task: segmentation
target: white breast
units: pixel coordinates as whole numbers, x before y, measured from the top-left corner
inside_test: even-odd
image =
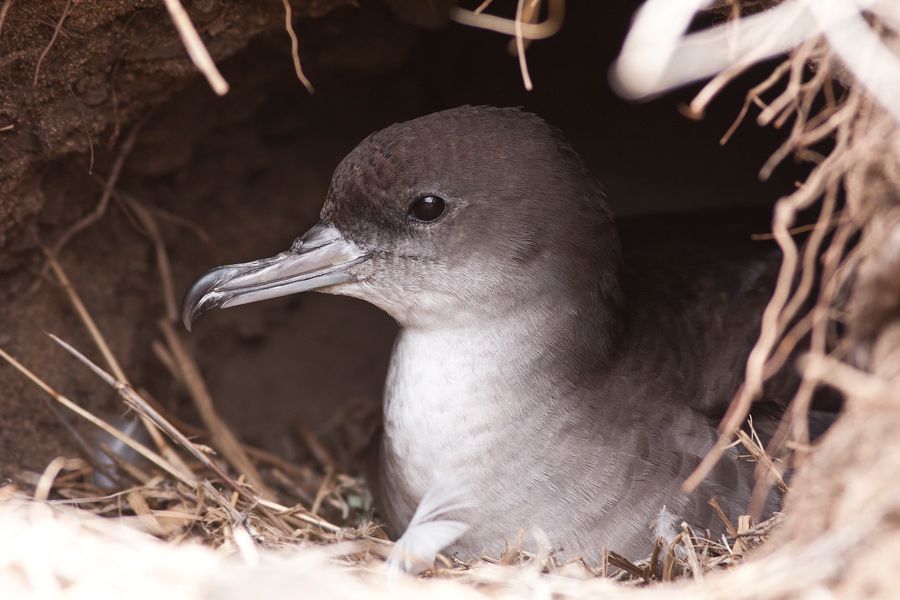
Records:
[[[398,339],[392,358],[385,391],[385,448],[403,468],[403,480],[413,496],[420,497],[440,478],[453,478],[461,483],[478,484],[467,480],[467,463],[474,456],[485,456],[498,441],[496,433],[510,418],[502,398],[510,392],[503,387],[501,371],[508,368],[499,352],[483,343],[473,343],[478,336],[465,329],[447,330],[404,330]]]

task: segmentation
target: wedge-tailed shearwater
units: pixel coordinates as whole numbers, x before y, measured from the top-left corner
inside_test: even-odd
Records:
[[[382,516],[397,533],[402,532],[426,491],[444,481],[458,482],[471,492],[473,506],[453,515],[472,526],[450,549],[464,556],[499,551],[523,529],[540,528],[563,555],[597,555],[604,546],[638,558],[651,548],[649,524],[663,509],[697,527],[722,528],[706,501],[715,495],[734,519],[747,505],[754,467],[729,451],[699,488],[688,496],[679,487],[715,441],[718,418],[740,384],[743,363],[758,333],[759,317],[771,290],[778,258],[771,245],[736,242],[717,248],[682,230],[680,246],[659,235],[667,224],[634,228],[622,243],[601,186],[560,134],[537,116],[517,109],[462,106],[394,125],[367,137],[336,168],[319,222],[276,257],[211,269],[186,294],[182,315],[187,328],[201,312],[311,290],[362,298],[390,314],[400,326],[384,391],[384,425],[376,490]]]

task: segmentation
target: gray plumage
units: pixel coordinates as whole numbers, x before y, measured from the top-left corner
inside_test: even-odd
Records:
[[[652,547],[650,524],[663,507],[697,527],[722,528],[706,502],[714,495],[734,517],[747,506],[754,468],[730,451],[693,495],[682,494],[680,485],[715,441],[717,420],[740,383],[744,361],[758,331],[758,319],[770,291],[777,258],[769,246],[755,246],[724,229],[713,235],[730,243],[707,242],[680,222],[635,223],[621,241],[599,184],[555,130],[535,116],[518,110],[462,107],[394,125],[367,138],[338,165],[318,225],[287,252],[272,259],[216,269],[199,280],[184,298],[186,323],[205,310],[309,289],[364,298],[393,316],[401,326],[387,378],[377,494],[381,513],[396,534],[402,533],[428,489],[453,480],[472,490],[474,506],[449,514],[472,527],[449,550],[467,558],[486,551],[496,554],[523,529],[540,528],[563,556],[596,556],[605,547],[638,559]],[[425,195],[443,198],[445,210],[428,223],[410,216],[410,206]],[[308,264],[326,248],[333,256]]]

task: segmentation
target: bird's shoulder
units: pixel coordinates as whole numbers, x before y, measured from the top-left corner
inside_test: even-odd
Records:
[[[765,215],[750,210],[743,212],[688,214],[624,220],[620,224],[623,252],[622,282],[624,291],[625,351],[635,356],[628,362],[638,366],[645,377],[653,377],[672,394],[672,398],[710,415],[719,415],[740,383],[746,358],[759,332],[760,317],[773,289],[780,259],[777,247],[771,240],[754,239],[753,234],[768,230]]]

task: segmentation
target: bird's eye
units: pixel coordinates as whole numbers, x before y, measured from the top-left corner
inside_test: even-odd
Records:
[[[446,206],[445,200],[437,196],[431,195],[426,195],[416,200],[410,207],[408,213],[409,217],[418,221],[425,222],[432,222],[439,218],[445,210]]]

